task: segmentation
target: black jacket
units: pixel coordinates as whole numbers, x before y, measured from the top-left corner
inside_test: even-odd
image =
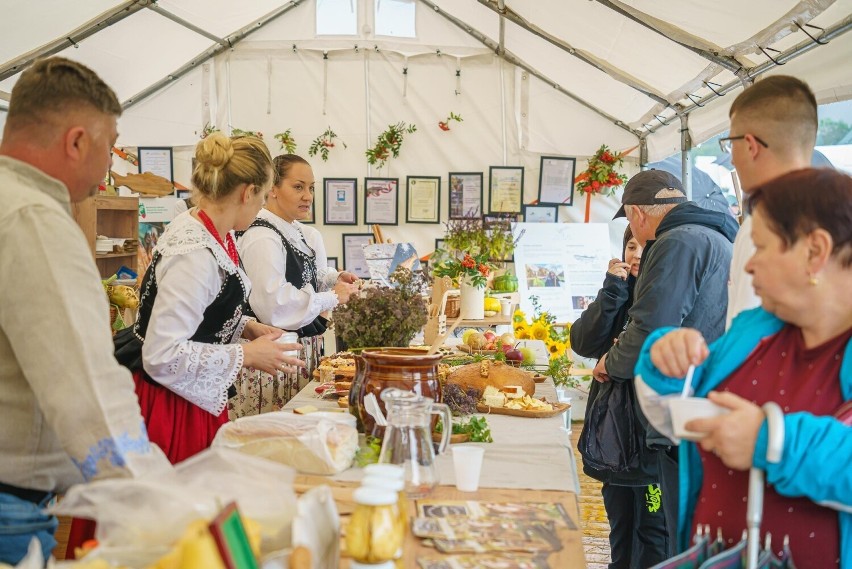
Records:
[[[607,353],[606,370],[611,379],[617,381],[632,380],[636,362],[643,344],[650,332],[666,326],[698,328],[709,344],[723,334],[728,297],[728,282],[733,242],[739,227],[730,215],[703,209],[692,202],[686,202],[675,207],[664,217],[656,232],[656,239],[646,243],[634,294],[634,302],[629,311],[629,323],[615,346]],[[670,445],[666,439],[653,437],[646,442],[654,444]]]
[[[573,324],[570,331],[571,347],[574,352],[583,357],[599,359],[611,349],[615,340],[623,331],[628,321],[628,312],[632,304],[632,295],[636,279],[631,274],[626,281],[607,272],[603,285],[596,298]],[[594,468],[584,462],[583,471],[589,476],[597,480],[615,485],[632,486],[643,486],[659,481],[656,452],[642,445],[639,451],[640,464],[638,468],[618,473]],[[589,424],[589,413],[603,386],[598,381],[591,381],[584,430]],[[627,424],[619,423],[619,428],[622,432],[632,429],[644,429],[641,423]],[[623,385],[627,389],[634,390],[632,383]]]

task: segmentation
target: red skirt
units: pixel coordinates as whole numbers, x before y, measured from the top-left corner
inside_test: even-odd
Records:
[[[145,381],[142,369],[133,372],[133,378],[141,412],[147,428],[149,440],[161,448],[173,465],[196,454],[209,447],[219,428],[228,421],[227,409],[217,416],[211,414],[159,384]],[[81,547],[84,542],[94,538],[96,523],[91,520],[74,518],[71,525],[65,559],[74,559],[75,548]]]

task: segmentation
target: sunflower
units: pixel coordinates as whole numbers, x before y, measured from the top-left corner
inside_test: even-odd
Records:
[[[539,321],[533,323],[530,329],[530,334],[533,339],[540,340],[547,340],[549,337],[549,326]]]
[[[526,316],[524,312],[520,309],[516,309],[513,315],[513,323],[516,327],[519,324],[526,324]]]
[[[551,359],[558,357],[565,353],[566,349],[566,344],[562,342],[558,341],[551,341],[547,343],[547,348]]]
[[[514,328],[514,335],[516,339],[531,339],[530,332],[528,327],[525,322],[521,324],[516,324]]]

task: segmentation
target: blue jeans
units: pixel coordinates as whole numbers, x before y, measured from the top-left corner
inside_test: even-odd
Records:
[[[0,493],[0,562],[15,565],[26,556],[30,542],[34,537],[38,539],[41,545],[45,560],[49,558],[56,544],[54,535],[58,525],[58,518],[43,512],[53,496],[48,496],[44,501],[38,504],[21,499],[9,494]]]

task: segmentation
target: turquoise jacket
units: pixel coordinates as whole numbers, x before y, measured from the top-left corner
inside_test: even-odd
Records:
[[[752,463],[766,472],[766,479],[780,495],[792,497],[807,497],[839,511],[841,568],[852,568],[852,428],[831,417],[818,417],[805,412],[784,415],[785,434],[782,460],[775,465],[766,461],[768,431],[766,422],[760,427]],[[780,331],[785,323],[761,307],[741,313],[734,321],[729,331],[710,346],[710,356],[695,371],[693,381],[695,396],[706,396],[745,361],[761,340]],[[680,446],[679,461],[679,516],[678,533],[680,549],[684,551],[690,542],[696,501],[702,484],[703,472],[697,448],[694,443],[683,441]],[[650,349],[654,342],[674,328],[662,328],[651,334],[644,343],[634,374],[660,394],[678,393],[682,390],[683,379],[664,376],[651,362]],[[841,391],[845,401],[852,399],[852,341],[846,346],[840,372]]]

